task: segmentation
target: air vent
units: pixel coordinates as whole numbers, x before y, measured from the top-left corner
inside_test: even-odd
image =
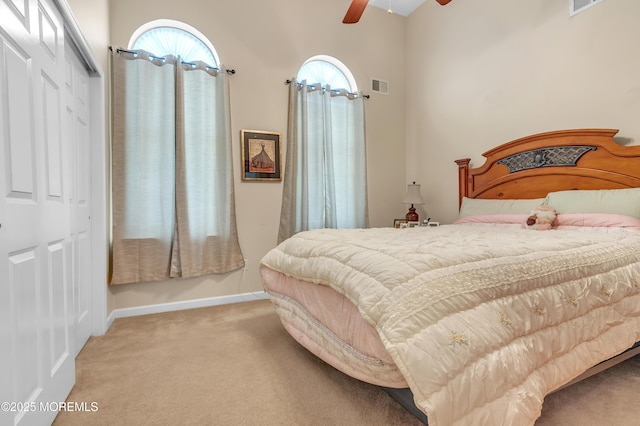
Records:
[[[587,9],[592,6],[599,3],[604,0],[569,0],[570,6],[570,16],[572,16]]]
[[[389,93],[389,82],[385,80],[377,79],[373,78],[371,81],[371,89],[373,92],[388,95]]]

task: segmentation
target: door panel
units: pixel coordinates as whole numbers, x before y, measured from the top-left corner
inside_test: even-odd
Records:
[[[44,315],[47,320],[49,338],[44,340],[48,343],[47,353],[50,358],[50,368],[49,375],[54,376],[61,365],[63,365],[70,353],[70,344],[69,327],[64,325],[69,323],[70,319],[68,313],[69,310],[67,297],[69,293],[66,289],[65,264],[66,255],[64,241],[58,241],[48,245],[48,295],[42,299],[45,303],[48,299],[48,306],[43,306],[43,313],[49,313]]]
[[[44,152],[46,156],[45,161],[47,192],[48,199],[63,202],[62,197],[62,147],[60,138],[61,134],[60,99],[59,87],[45,75],[43,75],[42,82],[43,91],[44,117],[44,140],[45,148]]]
[[[66,110],[67,116],[66,120],[69,137],[69,161],[73,166],[70,174],[69,203],[71,208],[70,223],[72,254],[70,265],[72,288],[72,308],[74,330],[73,334],[75,353],[77,355],[91,335],[90,290],[91,269],[90,196],[89,190],[90,176],[90,151],[89,104],[89,75],[74,49],[67,45],[65,73]]]
[[[45,8],[43,3],[38,2],[38,23],[39,31],[37,32],[41,48],[44,53],[49,55],[53,63],[55,63],[61,53],[60,45],[63,28],[59,25]]]
[[[38,315],[38,308],[37,303],[39,299],[37,283],[40,267],[36,247],[31,247],[18,252],[10,253],[8,257],[9,267],[9,280],[10,296],[13,303],[9,307],[12,314],[10,319],[12,327],[11,334],[11,339],[13,343],[15,360],[12,381],[14,385],[16,401],[28,401],[40,392],[41,384],[40,364],[38,359],[42,352],[39,343],[39,332],[37,323]]]
[[[3,13],[9,13],[13,14],[17,21],[21,23],[28,32],[29,26],[29,0],[0,0],[5,3],[5,7],[1,9]]]
[[[33,108],[30,97],[24,94],[31,94],[33,90],[30,84],[30,67],[32,62],[31,58],[10,39],[3,37],[0,32],[0,42],[1,46],[0,57],[3,80],[7,82],[2,102],[2,115],[3,121],[2,131],[5,155],[4,168],[7,181],[6,186],[9,193],[8,197],[35,200],[35,154],[32,130]]]
[[[36,1],[0,0],[0,168],[0,294],[0,400],[39,409],[22,411],[0,411],[0,424],[23,425],[45,425],[51,423],[57,413],[40,409],[40,404],[65,400],[75,380],[75,337],[73,333],[72,274],[70,270],[74,241],[72,236],[71,171],[75,169],[71,155],[70,130],[66,126],[65,61],[65,33],[59,13],[49,0]]]

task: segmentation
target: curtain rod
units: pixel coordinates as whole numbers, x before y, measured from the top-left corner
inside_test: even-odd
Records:
[[[135,55],[139,53],[134,50],[129,50],[120,48],[116,48],[116,53],[129,53]],[[237,71],[234,69],[226,69],[226,73],[230,75],[234,75]],[[165,60],[165,57],[160,57],[150,54],[150,58],[160,60]],[[196,64],[192,62],[182,61],[180,62],[184,65],[195,66]],[[206,68],[215,70],[220,72],[220,68],[211,66],[206,64]],[[110,45],[108,50],[113,51],[113,49]]]
[[[289,79],[287,79],[284,84],[287,85],[289,85],[293,82]],[[368,99],[370,98],[370,95],[362,95],[363,98]],[[333,89],[332,92],[336,93],[340,91],[339,89]],[[357,95],[357,93],[354,93],[348,92],[349,95]],[[297,83],[295,83],[299,86],[301,84]]]

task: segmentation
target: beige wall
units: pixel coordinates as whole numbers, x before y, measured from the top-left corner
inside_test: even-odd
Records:
[[[248,262],[248,272],[238,271],[223,275],[210,275],[202,278],[113,286],[109,288],[109,312],[114,309],[260,291],[262,287],[258,272],[258,261],[276,242],[279,220],[282,184],[270,182],[243,182],[240,177],[240,148],[239,135],[241,129],[278,131],[286,141],[287,109],[287,88],[283,81],[294,76],[304,60],[316,54],[334,55],[350,68],[363,91],[367,92],[372,77],[390,80],[391,95],[373,95],[365,102],[369,177],[370,222],[372,226],[389,226],[395,217],[402,217],[406,207],[399,202],[405,190],[404,107],[405,18],[387,14],[382,10],[369,7],[359,25],[345,25],[340,23],[349,3],[342,0],[324,0],[320,3],[289,0],[238,0],[223,2],[205,2],[198,0],[163,1],[151,0],[109,0],[108,32],[109,46],[126,47],[132,33],[141,25],[151,20],[163,18],[180,20],[198,29],[213,43],[223,63],[238,72],[230,80],[237,217],[241,247]],[[104,37],[105,29],[94,27],[105,22],[101,1],[94,14],[84,0],[74,0],[69,3],[85,34],[95,31]],[[96,55],[106,63],[106,46],[99,45]]]
[[[369,7],[359,25],[341,25],[347,1],[329,0],[319,3],[288,0],[205,2],[194,0],[174,2],[110,0],[109,5],[109,45],[125,47],[133,30],[147,21],[160,18],[180,19],[204,33],[214,44],[224,64],[238,71],[231,81],[237,211],[240,242],[250,270],[220,276],[110,287],[110,309],[258,291],[262,288],[257,270],[258,261],[276,241],[282,184],[241,182],[239,170],[239,129],[279,131],[286,140],[286,88],[284,80],[293,76],[302,62],[313,54],[329,54],[341,59],[351,70],[364,90],[372,77],[390,80],[391,96],[374,95],[366,103],[371,226],[387,226],[394,217],[402,217],[406,209],[399,202],[409,180],[420,182],[427,204],[419,209],[421,216],[450,223],[457,215],[457,180],[455,159],[471,156],[473,165],[480,166],[483,152],[494,146],[532,133],[569,128],[590,127],[618,128],[621,143],[640,143],[640,57],[635,46],[640,34],[636,21],[640,14],[640,3],[635,0],[607,0],[573,17],[568,16],[568,2],[556,0],[517,2],[510,0],[454,1],[444,8],[429,0],[407,19]],[[97,30],[99,40],[105,31],[92,26],[94,21],[101,25],[105,18],[82,0],[72,0],[71,5],[85,34]],[[96,10],[103,10],[104,0],[95,0]],[[102,45],[97,56],[107,57]]]
[[[407,161],[408,175],[414,174],[423,187],[429,213],[435,220],[453,221],[457,213],[457,180],[455,159],[469,157],[476,167],[483,163],[482,153],[494,146],[529,134],[560,129],[596,127],[618,129],[621,143],[640,144],[640,56],[637,43],[640,38],[640,3],[636,0],[606,0],[570,19],[567,0],[515,1],[511,0],[453,1],[444,8],[429,0],[407,20]]]
[[[108,17],[109,13],[108,6],[108,0],[67,0],[77,22],[90,46],[94,50],[95,58],[106,75],[108,68],[106,50],[109,45],[109,22]]]

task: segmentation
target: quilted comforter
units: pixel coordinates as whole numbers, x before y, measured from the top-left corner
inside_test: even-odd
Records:
[[[449,225],[436,228],[345,230],[318,230],[299,233],[269,252],[262,260],[263,265],[298,279],[329,286],[343,294],[358,307],[364,318],[376,328],[385,347],[404,375],[414,395],[416,405],[428,415],[430,425],[531,425],[539,417],[545,395],[573,379],[592,366],[627,349],[640,338],[640,235],[636,233],[577,232],[569,230],[538,231]]]

